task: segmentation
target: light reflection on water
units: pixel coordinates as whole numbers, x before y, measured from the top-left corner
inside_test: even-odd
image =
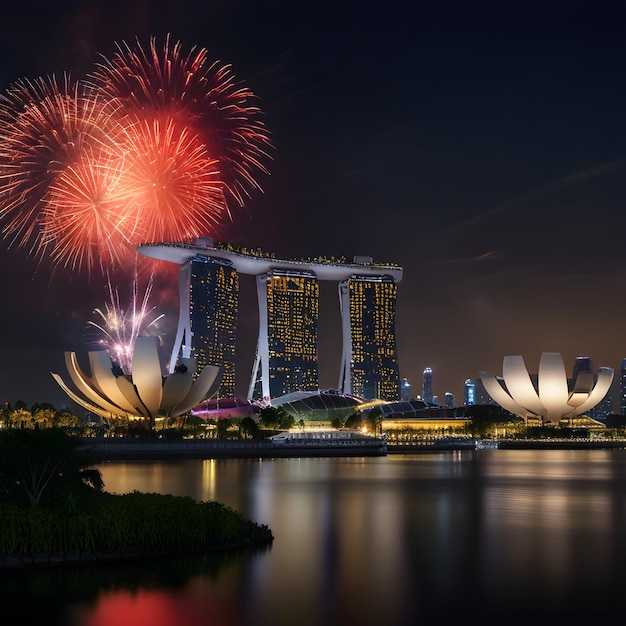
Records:
[[[107,491],[122,493],[135,490],[176,494],[221,502],[270,527],[276,539],[269,550],[251,554],[211,555],[193,560],[118,567],[114,574],[93,578],[89,592],[78,596],[67,583],[62,586],[60,605],[54,607],[63,626],[162,626],[247,625],[298,626],[444,624],[465,622],[471,613],[488,623],[553,623],[565,617],[571,623],[618,623],[610,596],[620,593],[626,571],[626,451],[540,451],[489,450],[399,455],[366,459],[323,459],[223,460],[130,463],[112,462],[101,465]],[[43,574],[46,588],[53,589],[58,577]]]

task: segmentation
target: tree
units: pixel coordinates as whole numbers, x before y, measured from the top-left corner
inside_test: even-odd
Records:
[[[362,425],[362,417],[360,413],[354,413],[347,418],[345,423],[345,427],[351,429],[360,429]]]
[[[32,428],[34,425],[33,415],[28,410],[21,408],[16,408],[12,413],[10,418],[12,426],[18,428]]]
[[[27,503],[34,509],[42,504],[72,508],[87,494],[86,489],[102,491],[104,485],[100,471],[93,467],[93,459],[78,439],[69,436],[63,430],[56,428],[47,429],[10,429],[0,433],[0,498]]]
[[[497,426],[519,424],[524,420],[495,405],[471,405],[466,408],[465,415],[471,418],[470,431],[473,437],[482,437],[493,434]]]
[[[258,426],[255,420],[249,416],[245,416],[241,421],[239,426],[239,430],[241,435],[243,439],[249,438],[253,439],[257,437],[259,432]]]
[[[336,417],[332,419],[331,423],[331,427],[337,429],[341,429],[343,426],[343,422],[340,417]]]
[[[369,411],[365,419],[365,423],[367,427],[367,430],[373,434],[377,433],[382,423],[383,416],[379,408],[375,407]]]
[[[216,431],[216,437],[219,439],[226,439],[228,436],[228,432],[230,425],[229,419],[222,418],[217,420]]]
[[[267,429],[276,429],[287,430],[291,428],[295,425],[295,418],[291,415],[282,407],[267,406],[259,411],[259,425]]]
[[[37,405],[37,408],[33,407],[32,413],[32,417],[34,424],[38,427],[43,427],[43,428],[57,425],[56,420],[57,412],[52,408],[46,408],[42,405]]]

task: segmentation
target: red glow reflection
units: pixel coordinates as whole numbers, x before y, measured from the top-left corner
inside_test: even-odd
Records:
[[[190,598],[183,593],[168,593],[161,591],[139,591],[133,594],[125,590],[101,595],[91,613],[80,622],[85,626],[205,626],[209,624],[233,624],[237,623],[232,607],[225,604],[223,599],[207,598]]]

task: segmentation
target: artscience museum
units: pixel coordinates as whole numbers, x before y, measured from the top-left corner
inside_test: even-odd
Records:
[[[496,403],[509,412],[521,417],[527,422],[531,420],[542,424],[549,423],[558,423],[564,419],[572,419],[582,415],[601,402],[608,392],[613,380],[614,369],[606,367],[599,367],[596,375],[586,371],[579,372],[574,379],[568,380],[562,357],[559,353],[546,352],[541,355],[538,373],[535,378],[529,374],[522,355],[504,356],[502,377],[496,377],[485,372],[480,372],[481,379],[487,392]]]

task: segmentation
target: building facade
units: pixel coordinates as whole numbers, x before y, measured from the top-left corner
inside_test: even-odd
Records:
[[[488,394],[481,379],[466,379],[464,386],[464,406],[479,405],[495,404],[494,400]]]
[[[366,400],[377,399],[388,401],[398,401],[400,394],[400,381],[396,342],[395,321],[397,286],[394,280],[388,276],[363,276],[355,275],[339,284],[339,297],[342,322],[343,348],[340,370],[339,387],[347,394],[355,395]]]
[[[318,389],[318,352],[319,284],[314,272],[276,269],[257,277],[257,291],[260,318],[258,343],[248,397],[252,399],[271,399],[298,391],[314,391]]]
[[[222,380],[215,397],[234,397],[235,381],[235,353],[239,282],[237,272],[227,260],[205,256],[194,256],[181,265],[179,272],[179,296],[182,307],[189,312],[180,318],[171,358],[169,370],[173,372],[179,355],[196,359],[198,372],[207,365],[222,366]]]
[[[400,391],[400,402],[408,402],[412,399],[411,390],[411,386],[407,378],[403,378],[401,382]]]
[[[428,367],[423,370],[422,387],[422,398],[425,402],[429,404],[433,403],[434,399],[433,388],[433,373],[432,368]]]
[[[620,365],[619,393],[620,405],[620,411],[622,415],[626,415],[626,359],[622,359]]]
[[[355,257],[352,263],[320,261],[286,261],[263,255],[238,252],[228,248],[215,247],[210,239],[203,238],[193,243],[164,243],[140,245],[136,250],[146,256],[179,264],[179,314],[178,327],[169,367],[173,371],[179,358],[195,354],[224,367],[225,380],[220,395],[234,395],[235,378],[235,342],[239,287],[238,274],[255,275],[259,310],[259,330],[256,354],[248,389],[248,399],[275,398],[297,391],[311,391],[318,388],[318,366],[317,343],[319,308],[319,280],[330,280],[339,284],[339,304],[342,323],[342,355],[339,370],[339,388],[342,393],[372,399],[399,400],[400,386],[395,327],[397,284],[402,279],[402,269],[396,266],[373,264],[371,257]]]

